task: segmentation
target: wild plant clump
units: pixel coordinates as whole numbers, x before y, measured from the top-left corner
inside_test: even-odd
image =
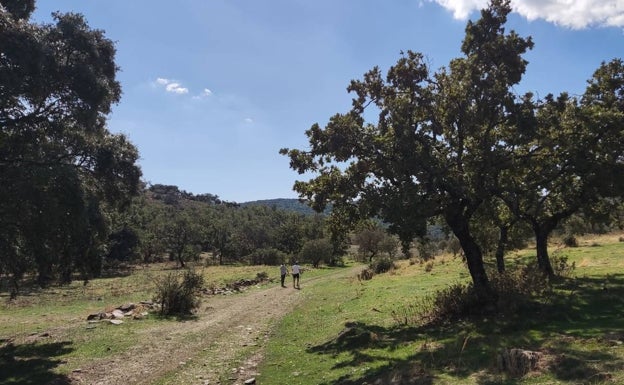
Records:
[[[578,242],[577,238],[573,235],[565,235],[562,240],[565,246],[570,247],[578,247]]]
[[[393,319],[400,325],[427,325],[440,324],[487,313],[496,312],[500,314],[513,314],[534,304],[536,298],[546,293],[551,289],[548,282],[535,266],[530,266],[508,272],[491,274],[490,285],[495,299],[494,303],[483,303],[476,294],[472,284],[456,283],[427,296],[421,298],[413,304],[403,305],[392,312]]]
[[[420,298],[416,303],[405,305],[400,308],[393,311],[392,316],[396,323],[403,325],[417,325],[417,326],[438,324],[463,318],[479,307],[478,301],[471,284],[462,284],[458,283],[440,290],[431,295]]]
[[[572,276],[576,266],[575,262],[569,263],[567,256],[554,256],[551,258],[551,262],[553,269],[556,276],[564,278],[569,278]]]
[[[396,267],[394,261],[388,258],[383,258],[373,261],[370,265],[370,269],[376,274],[380,274],[385,273]]]
[[[161,315],[190,315],[200,304],[198,294],[204,283],[203,277],[191,270],[187,270],[183,274],[179,273],[170,273],[156,282],[157,290],[154,301],[161,305]]]

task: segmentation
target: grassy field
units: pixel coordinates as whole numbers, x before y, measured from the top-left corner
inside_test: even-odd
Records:
[[[332,274],[336,269],[310,269],[302,276],[301,304],[277,324],[271,327],[257,381],[264,385],[301,384],[479,384],[624,384],[624,250],[623,233],[613,235],[579,239],[579,247],[569,248],[551,245],[551,257],[564,257],[576,266],[569,277],[555,283],[551,292],[544,300],[515,314],[484,317],[432,327],[398,324],[396,314],[409,314],[419,299],[451,285],[469,280],[467,271],[460,258],[438,257],[428,266],[401,260],[397,269],[362,282],[352,275]],[[139,322],[128,322],[122,327],[98,328],[97,334],[85,323],[86,315],[128,303],[151,299],[154,293],[154,281],[173,270],[171,264],[137,268],[127,276],[94,280],[86,285],[78,281],[68,286],[26,292],[15,301],[8,302],[8,292],[0,292],[0,384],[54,384],[54,375],[62,379],[85,363],[129,349],[144,329],[156,324],[170,323],[172,328],[180,327],[176,320],[150,317]],[[221,286],[240,279],[251,279],[263,271],[274,281],[250,290],[279,285],[276,267],[210,267],[195,269],[203,274],[207,286]],[[497,354],[507,348],[520,348],[540,352],[542,356],[538,369],[521,378],[501,374],[497,369]],[[507,260],[509,266],[533,259],[534,251],[529,249],[512,253]]]
[[[78,280],[67,286],[26,290],[14,301],[8,301],[9,295],[6,291],[0,292],[0,384],[43,384],[52,383],[56,375],[59,384],[65,383],[67,374],[78,369],[85,363],[96,359],[112,357],[136,344],[141,332],[157,324],[169,323],[172,329],[179,327],[179,321],[174,318],[147,317],[139,322],[125,322],[123,327],[96,327],[86,323],[87,315],[103,311],[109,311],[124,304],[151,300],[156,292],[155,282],[161,277],[177,270],[173,264],[158,264],[145,267],[139,266],[123,276],[93,280],[86,284]],[[277,275],[275,267],[253,266],[236,267],[232,266],[199,266],[194,269],[203,275],[206,287],[222,287],[227,284],[242,279],[254,279],[258,273],[267,273],[274,281]],[[273,281],[264,285],[276,285]],[[253,286],[251,290],[259,289]]]
[[[437,257],[430,272],[426,272],[423,265],[404,262],[392,273],[375,276],[371,281],[360,281],[354,278],[325,282],[306,291],[305,303],[284,319],[271,336],[259,379],[261,384],[476,384],[624,384],[624,243],[618,234],[581,240],[578,248],[563,248],[553,245],[551,256],[565,257],[576,266],[571,277],[554,284],[552,293],[544,301],[518,314],[505,317],[487,317],[454,323],[434,328],[399,325],[391,314],[409,311],[409,305],[417,302],[417,298],[454,283],[468,281],[466,270],[459,260]],[[521,378],[508,377],[497,370],[497,354],[506,348],[519,348],[541,352],[540,368]],[[528,260],[534,252],[529,249],[514,254],[509,262]]]

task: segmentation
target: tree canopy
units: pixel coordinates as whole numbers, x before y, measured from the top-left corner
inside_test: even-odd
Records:
[[[618,70],[603,69],[588,89],[593,91],[578,105],[569,101],[565,95],[536,102],[530,94],[519,98],[512,89],[520,82],[528,63],[522,56],[534,45],[530,37],[524,38],[504,28],[511,7],[509,0],[492,0],[479,19],[467,23],[461,50],[463,55],[450,61],[448,65],[432,73],[423,54],[407,50],[384,77],[377,67],[366,73],[362,80],[353,80],[347,90],[354,94],[351,110],[332,116],[324,129],[315,123],[306,133],[310,149],[282,149],[281,153],[289,156],[291,167],[301,173],[313,173],[313,179],[295,182],[294,189],[319,211],[332,202],[334,215],[349,221],[356,218],[378,216],[405,242],[424,234],[427,218],[442,217],[462,246],[477,296],[487,302],[493,298],[483,261],[483,253],[474,229],[478,219],[511,214],[530,222],[526,202],[551,194],[565,213],[578,210],[567,197],[583,198],[611,188],[610,193],[619,193],[622,189],[602,183],[590,190],[598,170],[611,181],[622,165],[621,150],[622,131],[605,129],[608,125],[622,127],[621,117],[612,109],[606,115],[605,103],[617,104],[622,96],[621,87],[618,94],[598,79],[611,79]],[[584,163],[578,143],[594,143],[591,163]],[[501,218],[496,221],[501,227],[513,223],[512,218]],[[501,198],[510,208],[499,208],[486,215],[481,211],[500,207]],[[581,179],[585,188],[565,191],[565,186],[575,186]],[[608,138],[609,143],[606,148],[601,145]],[[544,216],[543,207],[536,209]],[[515,193],[518,200],[509,199]]]
[[[139,190],[141,172],[137,165],[138,151],[123,135],[110,133],[105,124],[112,105],[119,101],[122,89],[116,78],[115,47],[113,42],[106,38],[103,31],[90,28],[82,15],[71,13],[55,13],[51,24],[33,23],[29,19],[34,7],[34,1],[1,0],[0,5],[0,251],[0,270],[19,276],[35,268],[42,284],[58,277],[68,281],[76,268],[87,277],[98,273],[103,243],[109,235],[107,213],[124,207]]]

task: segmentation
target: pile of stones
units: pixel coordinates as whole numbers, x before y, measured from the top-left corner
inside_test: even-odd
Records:
[[[123,323],[123,319],[141,319],[147,316],[150,311],[158,310],[159,305],[151,301],[142,301],[137,304],[131,303],[124,304],[108,311],[103,311],[96,313],[88,314],[87,319],[88,323],[106,322],[117,325]]]

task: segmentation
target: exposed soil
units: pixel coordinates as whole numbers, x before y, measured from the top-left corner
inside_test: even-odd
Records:
[[[305,290],[319,280],[329,278],[329,276],[307,280],[303,277],[301,290],[294,289],[290,280],[286,288],[274,287],[263,289],[254,289],[244,293],[225,296],[205,296],[196,319],[179,322],[173,326],[169,323],[141,330],[132,348],[117,356],[92,362],[71,374],[72,384],[102,385],[107,384],[150,384],[156,382],[160,384],[241,384],[257,375],[257,366],[263,357],[263,348],[276,322],[293,309],[304,297]],[[330,276],[355,274],[353,270],[342,270]]]

